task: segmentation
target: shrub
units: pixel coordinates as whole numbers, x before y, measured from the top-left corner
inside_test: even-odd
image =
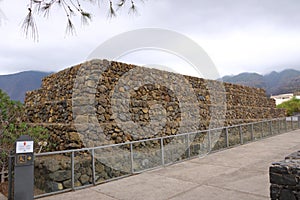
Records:
[[[18,138],[22,135],[28,135],[34,140],[35,144],[35,152],[37,152],[40,148],[38,145],[39,142],[47,142],[49,135],[48,131],[42,127],[29,125],[23,122],[24,116],[24,111],[23,104],[20,102],[11,100],[7,94],[0,89],[0,159],[0,171],[6,171],[8,164],[8,155],[10,151],[14,149],[14,145],[17,138]],[[43,150],[47,150],[46,146]]]
[[[298,99],[294,97],[291,100],[284,102],[278,105],[277,104],[277,108],[283,108],[287,110],[287,115],[290,116],[294,115],[298,113],[300,113],[300,99]]]

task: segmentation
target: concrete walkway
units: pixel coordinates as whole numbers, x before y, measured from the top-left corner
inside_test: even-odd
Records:
[[[6,200],[7,199],[1,192],[0,195],[0,200]]]
[[[167,199],[178,200],[184,199],[191,200],[249,200],[261,200],[269,199],[269,182],[268,169],[271,163],[277,161],[281,160],[287,155],[300,149],[300,130],[287,133],[219,152],[211,154],[203,158],[198,158],[188,161],[163,168],[147,172],[85,189],[80,190],[43,198],[40,200],[54,200],[58,199],[69,200],[80,200],[84,199],[103,200],[163,200]]]

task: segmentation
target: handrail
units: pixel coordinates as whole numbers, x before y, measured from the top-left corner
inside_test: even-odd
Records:
[[[238,124],[229,126],[219,127],[205,130],[201,130],[192,132],[176,134],[177,135],[171,135],[153,138],[139,140],[122,143],[115,144],[111,144],[95,147],[84,148],[78,149],[66,150],[49,152],[35,153],[35,156],[56,155],[55,154],[69,153],[81,151],[89,151],[93,149],[101,149],[105,148],[121,146],[126,145],[131,145],[131,144],[144,142],[158,140],[170,138],[177,137],[194,134],[203,133],[210,131],[222,130],[227,128],[233,128],[243,126],[247,126],[253,124],[258,124],[258,123],[282,120],[294,117],[300,117],[300,116],[290,116],[292,117],[278,118],[272,119],[259,121],[247,123]]]
[[[194,158],[203,154],[199,151],[196,155],[191,155],[194,153],[194,149],[198,144],[201,148],[201,144],[209,149],[204,153],[209,153],[226,149],[231,148],[237,145],[242,145],[246,143],[262,139],[266,137],[280,134],[291,130],[300,129],[300,116],[294,116],[290,117],[278,118],[246,123],[223,127],[219,127],[206,130],[201,130],[192,132],[147,139],[116,144],[110,144],[96,147],[77,149],[58,151],[33,154],[37,157],[61,154],[66,154],[70,153],[71,166],[71,188],[67,188],[59,191],[54,191],[35,196],[37,198],[77,189],[85,188],[87,185],[75,187],[75,152],[91,151],[91,155],[92,161],[91,165],[92,169],[92,182],[88,186],[97,184],[95,172],[96,163],[95,162],[95,150],[103,149],[127,145],[130,147],[128,151],[129,154],[128,163],[126,163],[132,167],[127,174],[123,174],[118,177],[112,177],[107,181],[122,177],[156,168]],[[134,163],[138,162],[135,157],[137,150],[133,148],[133,144],[150,141],[155,141],[155,140],[159,141],[160,146],[159,150],[160,160],[159,164],[143,169],[135,169]],[[174,161],[171,156],[171,162],[167,163],[168,149],[165,147],[164,140],[171,138],[181,137],[185,135],[184,143],[186,146],[184,147],[186,155],[181,155],[180,159]],[[218,149],[212,149],[212,133],[215,131],[221,131],[222,134],[225,129],[225,135],[224,146]],[[190,140],[190,136],[194,134],[200,134],[202,133],[207,134],[207,143],[197,141],[193,143],[193,140]],[[231,138],[231,128],[238,128],[238,131],[234,133],[237,138]],[[238,139],[238,143],[230,144],[230,139]],[[244,140],[245,133],[249,133],[248,141]],[[243,127],[247,127],[248,132],[243,132]],[[256,129],[260,129],[256,132],[254,125],[259,125]],[[253,135],[259,133],[259,137]],[[298,125],[293,125],[295,121]],[[297,121],[293,119],[297,117]],[[267,129],[266,133],[263,129]],[[287,124],[291,121],[290,125]]]

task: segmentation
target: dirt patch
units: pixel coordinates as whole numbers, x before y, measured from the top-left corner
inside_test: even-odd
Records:
[[[0,193],[1,193],[7,197],[8,197],[8,182],[2,182],[4,183],[0,183]]]
[[[8,197],[8,182],[2,182],[4,183],[0,183],[0,194],[1,192],[4,196]],[[43,194],[45,193],[37,188],[34,188],[34,195],[38,195]]]

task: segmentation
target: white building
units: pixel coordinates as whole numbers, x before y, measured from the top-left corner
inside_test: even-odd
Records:
[[[271,98],[275,99],[276,105],[278,105],[293,98],[294,96],[294,94],[293,93],[290,93],[286,94],[275,95],[273,96],[272,94]],[[297,99],[300,99],[300,96],[296,96]]]

